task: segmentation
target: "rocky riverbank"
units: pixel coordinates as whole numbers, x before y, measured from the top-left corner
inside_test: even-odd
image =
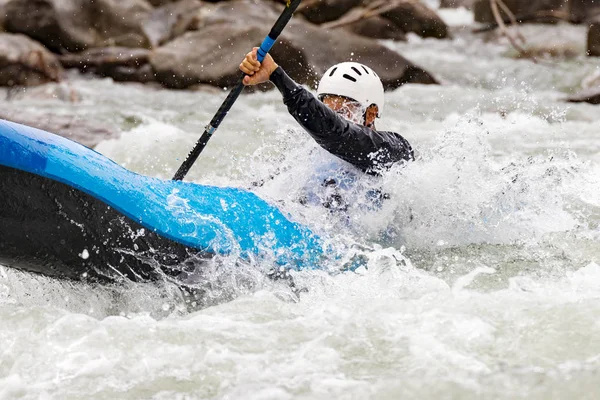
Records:
[[[179,0],[0,0],[0,86],[32,86],[63,80],[65,69],[74,69],[119,81],[154,82],[171,89],[186,89],[204,85],[230,87],[239,77],[238,64],[243,54],[250,48],[259,44],[284,7],[285,0],[240,0],[218,1]],[[386,89],[392,90],[406,83],[437,84],[438,80],[428,71],[385,46],[379,39],[402,41],[410,34],[443,40],[451,39],[451,30],[433,8],[417,0],[305,0],[271,52],[277,60],[298,82],[314,86],[323,72],[332,64],[352,59],[372,66],[382,77]],[[600,56],[600,5],[594,0],[561,0],[524,2],[519,0],[504,0],[499,14],[494,14],[491,0],[442,0],[442,7],[466,7],[472,11],[481,32],[498,31],[499,15],[509,25],[512,19],[504,10],[510,10],[517,22],[555,23],[564,22],[590,25],[586,49],[588,56]],[[550,42],[548,46],[529,52],[521,52],[518,56],[565,56],[569,51],[562,52]]]

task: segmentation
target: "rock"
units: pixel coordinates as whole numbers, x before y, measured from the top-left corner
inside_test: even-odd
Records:
[[[146,83],[155,80],[153,71],[149,63],[149,59],[150,51],[145,49],[136,49],[116,47],[110,47],[108,48],[100,48],[87,50],[81,53],[73,54],[67,54],[60,57],[60,61],[65,68],[76,68],[83,72],[88,72],[96,74],[103,77],[108,77],[112,78],[116,81],[130,81]]]
[[[5,5],[11,0],[0,0],[0,32],[5,32],[4,23],[6,15]]]
[[[229,87],[238,81],[240,73],[238,67],[243,57],[252,47],[260,44],[268,32],[268,28],[279,15],[267,5],[250,1],[233,1],[202,8],[193,25],[197,32],[189,32],[152,52],[150,60],[159,82],[170,88],[186,88],[199,83],[207,83],[223,87]],[[394,89],[405,83],[438,83],[430,74],[374,40],[362,37],[340,30],[325,30],[299,19],[293,19],[283,33],[271,52],[279,64],[295,79],[301,83],[314,85],[325,71],[333,64],[351,59],[369,65],[378,72],[387,89]],[[258,25],[245,24],[241,27],[239,22],[243,15],[249,16],[249,21],[255,21]]]
[[[425,38],[430,37],[439,39],[448,37],[448,28],[444,21],[438,16],[436,12],[424,4],[418,1],[407,0],[399,2],[399,5],[390,11],[382,14],[383,17],[391,21],[406,33],[411,32]]]
[[[186,31],[193,21],[196,14],[203,5],[199,0],[183,0],[176,3],[170,3],[151,12],[143,23],[142,28],[152,47],[157,47],[182,34]]]
[[[148,0],[148,1],[151,5],[155,7],[159,7],[173,3],[179,1],[177,0]]]
[[[382,80],[386,90],[392,90],[406,83],[421,83],[432,84],[437,82],[430,74],[393,51],[374,40],[338,30],[327,31],[306,23],[297,20],[291,22],[289,27],[282,35],[284,42],[278,44],[273,50],[273,55],[278,56],[277,60],[297,81],[315,86],[318,81],[330,66],[337,63],[347,61],[356,61],[369,66],[375,70]],[[288,43],[292,46],[285,57],[279,56],[279,52],[285,49]]]
[[[78,52],[91,47],[101,47],[111,45],[118,45],[130,47],[148,47],[148,42],[141,28],[141,23],[153,7],[145,0],[12,0],[5,6],[6,14],[5,27],[8,32],[23,33],[37,40],[53,51],[60,53],[66,51]]]
[[[76,115],[69,115],[34,113],[28,113],[0,110],[0,118],[57,134],[75,141],[85,146],[92,148],[102,141],[109,139],[119,137],[119,129],[116,125],[104,122],[102,125],[95,125],[87,119],[79,117]]]
[[[353,8],[361,4],[362,0],[317,0],[313,1],[305,0],[298,8],[297,13],[302,15],[310,22],[316,24],[320,24],[336,20]],[[285,4],[287,0],[278,0],[280,3]]]
[[[568,98],[567,101],[575,103],[585,102],[596,105],[600,104],[600,87],[586,89]]]
[[[590,56],[600,57],[600,21],[591,24],[588,32],[587,47],[587,55]]]
[[[361,0],[319,0],[301,9],[300,12],[308,21],[316,24],[320,24],[331,21],[336,20],[356,6],[360,5]]]
[[[596,20],[600,17],[600,0],[570,0],[570,21],[574,23],[583,23]]]
[[[552,23],[558,22],[561,19],[569,19],[569,0],[534,0],[530,1],[514,0],[502,0],[506,5],[517,18],[518,20],[522,19],[526,21]],[[476,0],[474,7],[474,18],[476,22],[491,24],[496,23],[490,4],[490,0]],[[499,11],[501,16],[508,21],[508,17],[503,11]]]
[[[403,30],[399,28],[396,24],[380,16],[374,16],[369,18],[363,19],[356,22],[352,23],[345,27],[345,29],[357,35],[377,39],[390,39],[400,41],[406,41],[406,36]],[[351,11],[349,14],[357,12],[364,12],[363,8],[358,8]]]
[[[33,86],[55,81],[59,81],[63,70],[59,62],[55,56],[38,43],[23,35],[15,34],[0,33],[0,86]]]
[[[260,43],[265,34],[264,28],[255,26],[240,27],[222,23],[213,25],[196,32],[189,32],[157,49],[150,55],[150,62],[156,73],[157,81],[167,87],[180,89],[203,83],[223,87],[230,87],[238,81],[240,74],[239,65],[244,55],[254,46]]]
[[[440,8],[460,8],[462,7],[471,10],[474,8],[475,0],[441,0],[440,3]]]

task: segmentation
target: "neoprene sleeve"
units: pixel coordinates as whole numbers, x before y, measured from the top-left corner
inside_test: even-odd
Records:
[[[414,155],[411,145],[400,135],[393,132],[377,131],[348,121],[330,109],[307,90],[292,80],[280,66],[272,74],[270,78],[283,96],[283,100],[290,113],[296,120],[314,139],[320,146],[336,156],[352,164],[367,173],[376,173],[383,168],[387,168],[397,162],[414,160]]]

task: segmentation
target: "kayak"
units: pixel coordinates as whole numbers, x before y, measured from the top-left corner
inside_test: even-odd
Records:
[[[276,207],[252,193],[238,188],[207,186],[194,183],[160,179],[137,174],[122,167],[95,151],[68,139],[35,128],[0,120],[0,264],[22,270],[53,277],[96,282],[111,282],[121,279],[143,282],[174,278],[190,272],[215,256],[234,256],[251,262],[265,260],[285,269],[318,268],[324,253],[323,241],[307,227],[294,221]]]

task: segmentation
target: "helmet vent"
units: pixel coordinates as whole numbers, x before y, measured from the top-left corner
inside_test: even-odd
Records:
[[[356,67],[352,67],[352,71],[353,70],[360,76],[362,76],[362,74]]]
[[[335,72],[337,71],[338,67],[335,67],[331,72],[329,75],[330,77],[334,75]]]
[[[361,67],[365,70],[365,71],[368,75],[369,73],[368,69],[364,66]]]
[[[343,76],[344,78],[353,82],[357,82],[357,79],[347,74],[344,74]]]

